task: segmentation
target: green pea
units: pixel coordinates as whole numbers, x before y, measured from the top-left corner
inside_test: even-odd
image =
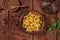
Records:
[[[22,24],[22,27],[26,26],[24,25],[26,24]]]

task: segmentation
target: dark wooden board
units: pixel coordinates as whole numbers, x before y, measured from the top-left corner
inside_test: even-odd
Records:
[[[26,33],[21,30],[19,24],[18,26],[18,21],[19,21],[22,14],[23,13],[28,10],[31,10],[32,8],[32,1],[30,0],[20,0],[23,6],[24,5],[25,5],[29,7],[30,8],[20,8],[19,11],[15,12],[13,12],[9,13],[7,10],[3,10],[0,14],[0,40],[33,40],[33,35],[31,34]],[[54,15],[49,15],[43,12],[40,7],[40,0],[34,0],[34,10],[36,10],[40,12],[44,18],[45,22],[45,25],[41,33],[37,34],[34,34],[34,40],[48,40],[48,38],[50,38],[50,40],[56,40],[55,37],[57,37],[53,34],[49,34],[47,36],[44,32],[46,31],[44,30],[48,30],[47,29],[51,23],[55,21],[54,17],[56,16]],[[1,6],[4,7],[4,6],[3,2],[4,4],[3,0],[2,3],[0,0],[0,5],[1,3],[0,8]],[[59,33],[57,39],[58,37],[58,40],[60,39],[60,37],[59,39],[60,35]],[[58,17],[60,17],[60,11],[58,14]],[[48,36],[49,36],[49,37],[48,37]]]

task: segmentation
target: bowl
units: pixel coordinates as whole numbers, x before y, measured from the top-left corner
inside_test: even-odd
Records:
[[[6,9],[11,10],[9,11],[14,11],[18,10],[19,7],[15,8],[11,6],[19,6],[20,5],[18,0],[6,0],[5,5]]]
[[[50,0],[52,1],[48,0],[40,0],[40,7],[43,12],[49,14],[56,14],[59,10],[59,2],[55,0]]]
[[[27,33],[35,34],[36,33],[40,33],[44,26],[44,19],[41,13],[35,10],[31,10],[27,11],[21,15],[20,20],[20,26],[21,30]],[[29,32],[25,30],[27,29],[22,26],[24,18],[24,16],[28,15],[29,12],[32,12],[39,15],[39,16],[42,20],[41,28],[39,28],[39,30],[37,32],[33,31]]]

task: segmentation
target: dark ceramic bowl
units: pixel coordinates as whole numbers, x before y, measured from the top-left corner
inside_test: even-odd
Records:
[[[56,14],[58,12],[59,8],[58,6],[60,5],[58,5],[59,3],[59,2],[55,0],[50,0],[52,1],[48,0],[40,0],[40,7],[44,13],[51,14]]]
[[[35,10],[31,10],[29,11],[28,11],[22,14],[20,18],[20,26],[22,30],[23,31],[27,33],[29,33],[33,34],[41,32],[42,28],[43,30],[44,24],[44,19],[42,15],[40,15],[42,14]],[[37,14],[41,16],[39,17],[41,17],[43,22],[41,28],[37,31],[39,32],[29,32],[24,30],[27,30],[22,27],[23,17],[29,13],[30,12],[34,12],[39,13]]]

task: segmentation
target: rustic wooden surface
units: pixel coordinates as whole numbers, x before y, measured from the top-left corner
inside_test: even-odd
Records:
[[[15,12],[8,13],[8,11],[6,10],[2,10],[4,11],[0,12],[0,40],[33,40],[33,38],[32,34],[25,33],[21,30],[19,25],[17,24],[20,22],[18,22],[22,14],[23,13],[28,10],[32,9],[32,1],[30,0],[20,0],[23,6],[24,5],[25,5],[29,7],[30,8],[20,8],[19,11]],[[34,0],[34,9],[38,11],[42,14],[44,14],[41,16],[43,16],[45,21],[45,25],[41,33],[37,34],[34,35],[34,40],[48,40],[48,35],[51,35],[49,36],[50,40],[56,40],[55,37],[55,35],[53,34],[49,34],[47,35],[44,33],[47,28],[48,28],[51,23],[55,21],[54,16],[55,15],[49,15],[43,12],[40,7],[40,0]],[[4,1],[2,0],[0,0],[0,8],[4,7]],[[60,35],[59,33],[57,39],[58,37],[58,40],[60,39],[60,37],[59,39]],[[58,17],[60,17],[60,11],[58,14]]]

